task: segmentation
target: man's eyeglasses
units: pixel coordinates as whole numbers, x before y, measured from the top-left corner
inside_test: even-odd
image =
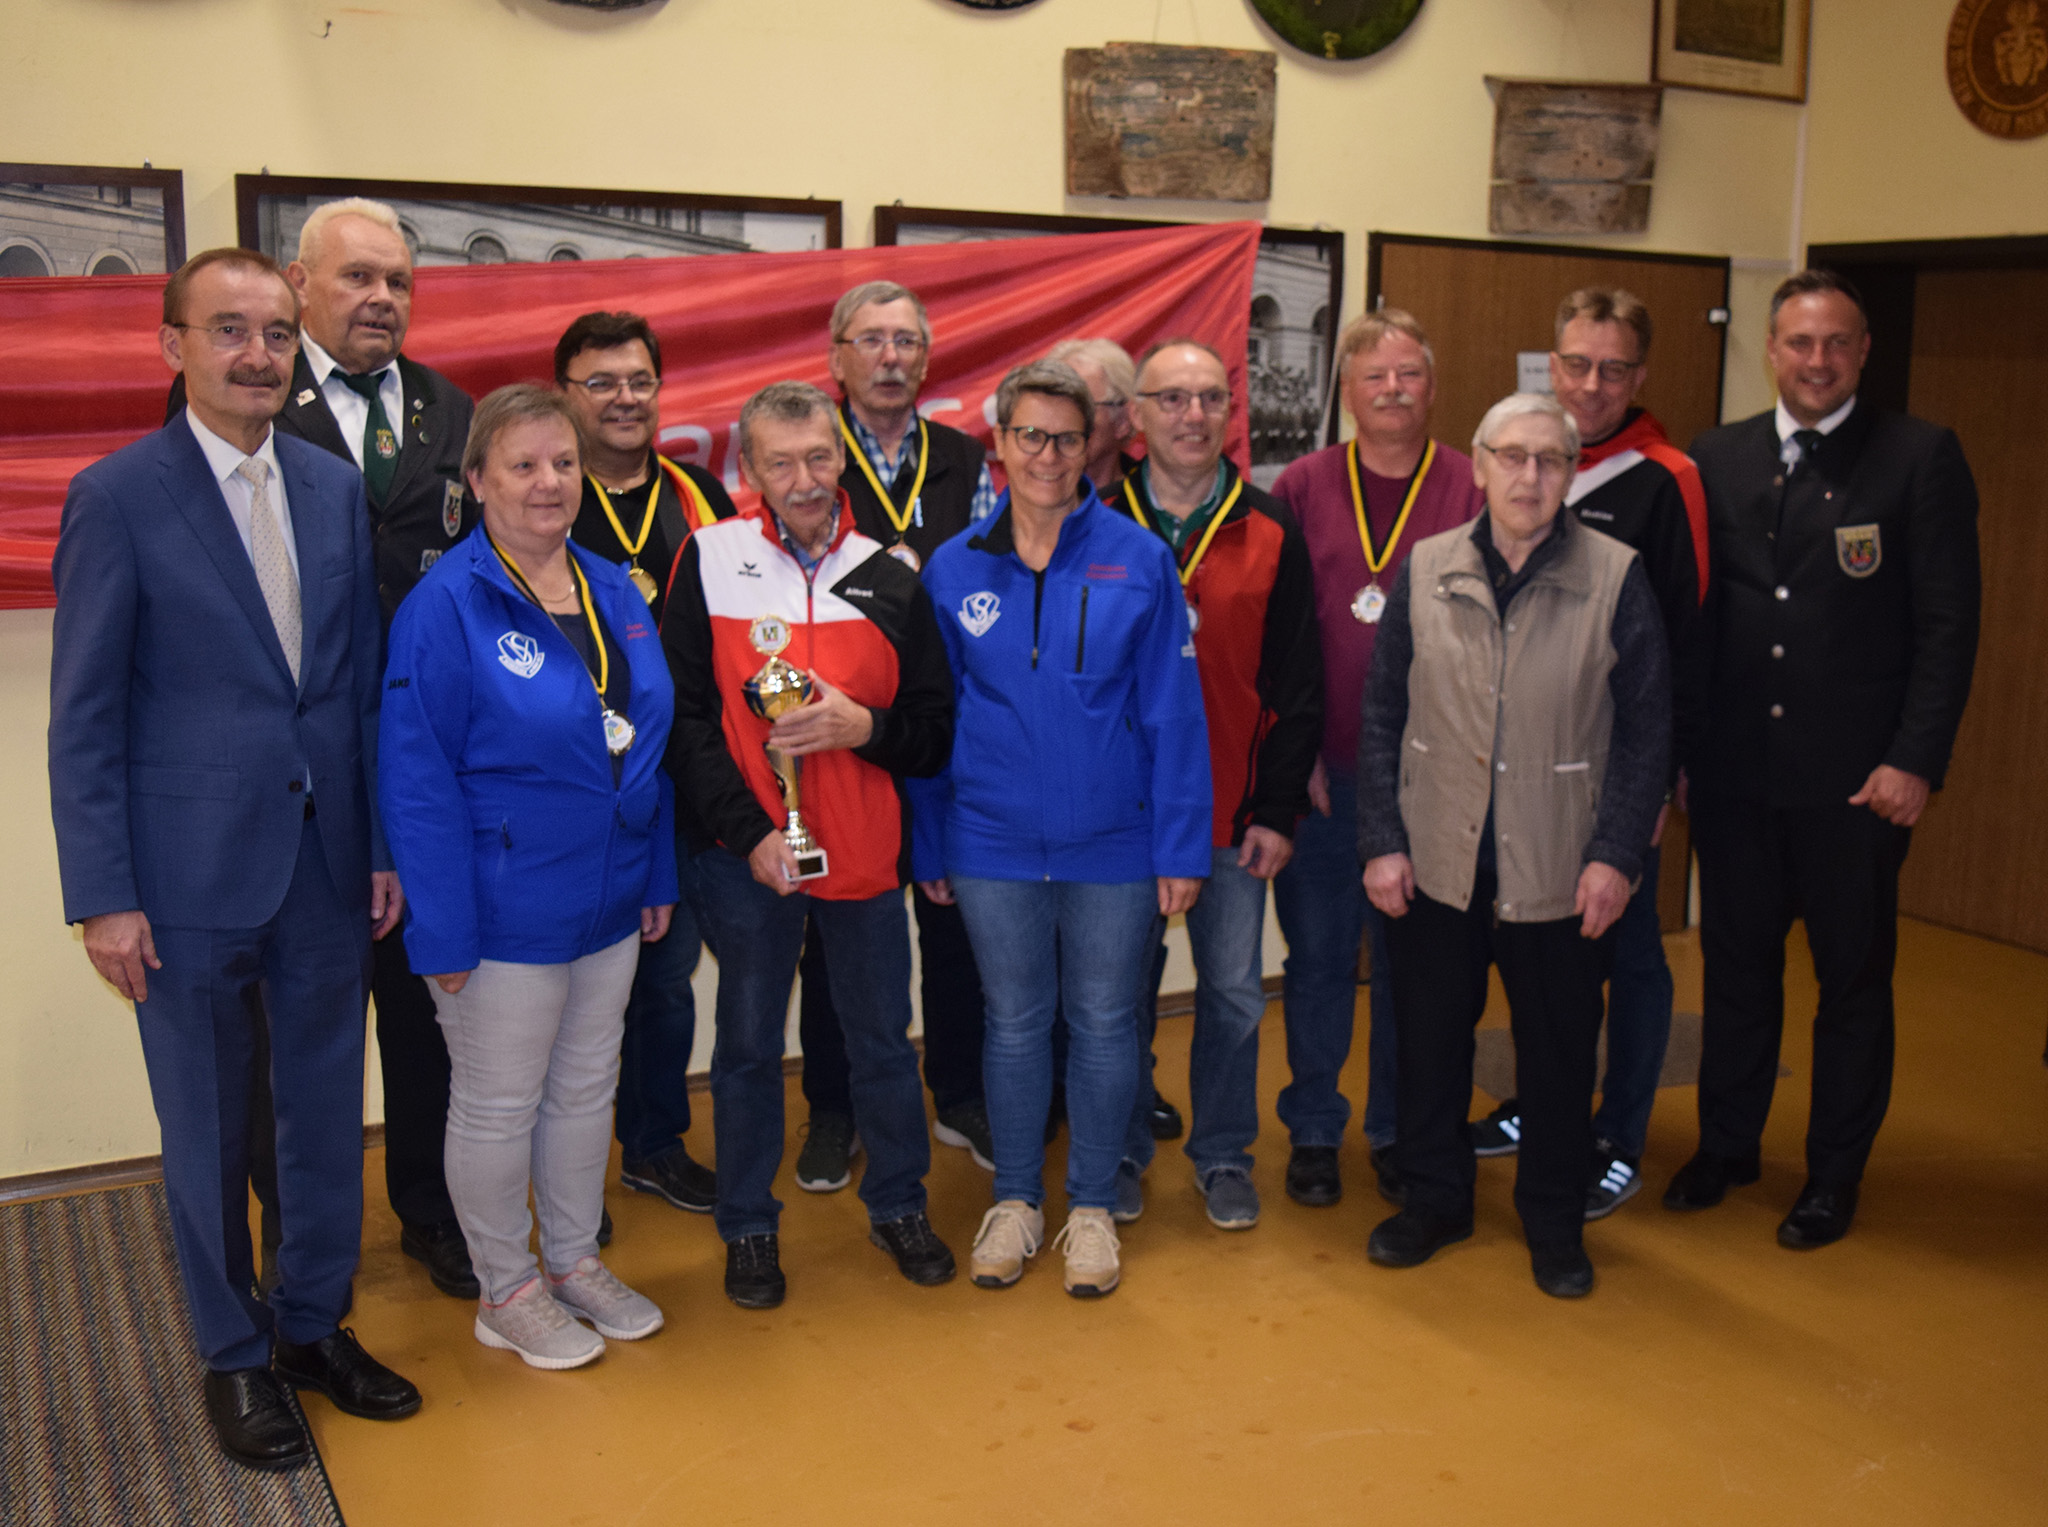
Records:
[[[1175,388],[1140,393],[1136,396],[1152,400],[1164,413],[1179,414],[1197,404],[1204,413],[1221,414],[1227,410],[1230,402],[1230,392],[1223,388],[1213,388],[1197,392]]]
[[[1512,475],[1519,475],[1533,461],[1537,464],[1541,475],[1556,477],[1563,475],[1573,467],[1577,456],[1564,452],[1532,452],[1519,447],[1496,448],[1482,443],[1480,448],[1492,455],[1502,468]]]
[[[852,347],[865,358],[873,359],[890,347],[905,355],[913,355],[924,349],[926,342],[920,335],[908,333],[898,333],[887,335],[876,333],[865,333],[857,336],[843,337],[834,342]]]
[[[1004,426],[1027,456],[1039,456],[1044,452],[1048,444],[1052,445],[1059,456],[1070,459],[1079,458],[1085,451],[1089,437],[1087,433],[1079,431],[1050,432],[1028,426],[1011,428]]]
[[[1608,359],[1597,362],[1599,378],[1604,383],[1622,383],[1641,368],[1642,362]],[[1596,363],[1590,357],[1578,354],[1556,354],[1555,358],[1566,375],[1574,380],[1583,380],[1594,368]]]
[[[259,331],[250,325],[232,322],[218,325],[174,323],[169,326],[182,330],[207,333],[215,350],[230,353],[239,351],[247,345],[251,337],[259,334],[264,348],[273,355],[282,355],[291,351],[298,341],[298,328],[281,325],[265,326]]]
[[[632,399],[652,398],[658,393],[661,383],[658,377],[644,373],[622,378],[600,373],[587,378],[570,379],[568,385],[581,388],[593,399],[601,400],[610,399],[623,391]]]

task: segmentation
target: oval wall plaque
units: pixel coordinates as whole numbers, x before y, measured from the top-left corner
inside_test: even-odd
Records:
[[[2012,139],[2034,138],[2048,132],[2048,13],[2044,0],[1961,0],[1954,11],[1947,39],[1947,73],[1954,100],[1971,123],[1991,135]]]
[[[1284,40],[1303,51],[1327,59],[1354,59],[1374,54],[1392,43],[1408,28],[1421,8],[1423,0],[1253,0],[1254,8]]]

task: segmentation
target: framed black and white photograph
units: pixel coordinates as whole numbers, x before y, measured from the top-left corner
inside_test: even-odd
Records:
[[[800,252],[841,246],[841,208],[837,201],[644,191],[266,175],[235,177],[238,242],[286,263],[295,257],[301,228],[315,206],[358,195],[392,205],[418,266],[668,257],[749,252]]]
[[[1262,231],[1253,289],[1247,357],[1252,461],[1249,474],[1256,485],[1269,488],[1289,462],[1337,439],[1337,416],[1330,367],[1341,311],[1344,241],[1341,231],[1267,228]],[[1159,221],[906,207],[898,205],[874,208],[876,245],[907,245],[1114,231],[1162,225]]]
[[[0,162],[0,277],[163,274],[175,269],[185,259],[185,234],[180,170]]]

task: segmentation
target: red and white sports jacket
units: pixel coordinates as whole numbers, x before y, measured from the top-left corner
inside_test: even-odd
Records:
[[[867,706],[874,715],[874,735],[862,748],[809,754],[801,760],[800,806],[806,825],[828,856],[829,874],[804,884],[807,894],[835,900],[865,899],[901,887],[908,878],[907,806],[899,779],[938,773],[951,755],[953,682],[930,601],[918,576],[858,531],[842,490],[835,536],[822,561],[808,574],[781,538],[779,523],[765,507],[694,531],[674,561],[661,628],[677,699],[667,763],[676,786],[678,821],[694,852],[718,844],[743,858],[786,821],[780,785],[764,751],[770,725],[749,710],[743,688],[780,646],[780,656]]]

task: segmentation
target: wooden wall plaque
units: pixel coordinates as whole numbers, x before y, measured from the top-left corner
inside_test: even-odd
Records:
[[[1100,49],[1070,49],[1065,53],[1067,193],[1080,196],[1264,202],[1270,195],[1276,96],[1276,55],[1270,52],[1111,42]]]
[[[1647,229],[1663,87],[1654,85],[1489,79],[1498,92],[1488,230],[1496,234],[1537,235],[1630,233]]]
[[[1972,124],[1988,134],[2009,139],[2030,139],[2048,133],[2048,7],[2039,0],[1961,0],[1953,13],[1946,44],[1946,66],[1951,92],[1958,106]]]

